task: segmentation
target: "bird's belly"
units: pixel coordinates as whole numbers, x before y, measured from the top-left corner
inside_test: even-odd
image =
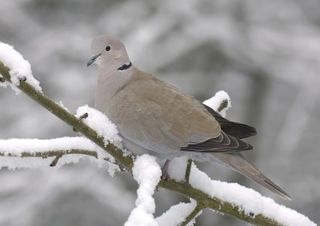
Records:
[[[140,145],[136,144],[133,142],[123,137],[122,138],[124,147],[130,152],[136,155],[149,154],[161,159],[169,159],[169,160],[174,158],[186,155],[186,153],[184,153],[179,150],[163,150],[159,151],[160,148],[161,150],[161,147],[155,148],[145,148]]]
[[[150,154],[156,157],[161,161],[162,160],[171,160],[175,158],[184,156],[188,156],[189,159],[200,162],[213,161],[217,162],[221,164],[221,162],[215,158],[215,156],[211,153],[205,153],[189,152],[177,150],[169,150],[165,152],[159,152],[158,150],[154,150],[148,149],[134,143],[127,139],[123,137],[122,138],[124,147],[130,152],[136,155]]]

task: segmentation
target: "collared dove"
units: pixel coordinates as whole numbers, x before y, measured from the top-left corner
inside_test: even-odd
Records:
[[[122,42],[113,37],[105,35],[94,38],[91,47],[93,56],[87,64],[89,66],[94,63],[98,65],[98,77],[95,101],[95,107],[106,115],[117,127],[125,147],[133,153],[138,154],[148,153],[166,160],[185,155],[194,160],[207,161],[216,161],[236,171],[286,199],[290,199],[289,195],[264,175],[255,167],[246,160],[240,152],[252,149],[252,146],[241,140],[242,139],[256,134],[256,130],[252,127],[242,124],[229,121],[213,110],[190,96],[183,93],[173,86],[158,79],[152,75],[140,70],[133,65]]]

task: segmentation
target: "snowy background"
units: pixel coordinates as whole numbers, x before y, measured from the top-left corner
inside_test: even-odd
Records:
[[[290,202],[285,202],[233,172],[215,165],[201,164],[201,168],[214,178],[229,181],[235,181],[253,188],[306,215],[316,222],[320,222],[320,177],[318,163],[320,159],[320,122],[319,118],[320,112],[320,2],[315,0],[303,1],[292,0],[276,1],[210,0],[198,1],[184,0],[174,1],[166,0],[155,2],[148,1],[82,0],[18,0],[2,2],[0,6],[0,41],[11,44],[30,61],[35,76],[46,93],[57,101],[61,101],[72,111],[85,104],[93,105],[96,70],[85,67],[90,55],[90,40],[96,35],[106,33],[116,35],[124,41],[134,64],[146,71],[154,73],[160,78],[170,82],[202,101],[223,88],[231,97],[233,107],[228,112],[228,118],[255,126],[259,135],[249,141],[256,147],[254,151],[247,153],[247,157],[267,175],[287,191],[294,199]],[[0,226],[35,226],[74,225],[81,226],[120,225],[124,223],[134,205],[136,184],[130,176],[121,173],[112,179],[105,171],[87,162],[56,169],[20,170],[16,171],[0,170]],[[51,138],[74,134],[70,128],[22,94],[17,96],[9,89],[0,89],[0,139],[11,138]],[[243,225],[243,223],[226,216],[221,216],[208,211],[199,218],[197,225]],[[161,190],[156,193],[157,213],[161,213],[170,205],[184,199],[168,191]]]

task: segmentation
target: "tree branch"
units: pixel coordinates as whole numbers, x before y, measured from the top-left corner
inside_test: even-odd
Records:
[[[168,181],[161,181],[158,185],[169,190],[175,191],[189,198],[191,198],[203,204],[204,208],[209,208],[221,213],[229,215],[252,224],[259,225],[277,226],[281,226],[281,223],[276,222],[271,219],[260,214],[253,217],[246,215],[240,207],[230,203],[221,201],[220,199],[214,197],[210,197],[206,194],[199,190],[194,188],[189,184],[184,182]]]
[[[43,152],[33,152],[35,153],[27,152],[28,151],[19,153],[21,154],[8,153],[4,152],[0,152],[0,156],[17,157],[25,158],[28,157],[37,157],[45,159],[45,158],[52,157],[58,157],[59,155],[59,158],[63,156],[63,155],[76,154],[86,155],[88,156],[97,158],[97,152],[93,151],[84,150],[78,149],[73,149],[69,150],[55,150]]]
[[[17,87],[26,94],[60,119],[81,133],[86,137],[102,148],[116,159],[118,163],[131,172],[133,161],[132,157],[128,156],[124,156],[121,150],[109,142],[105,145],[103,138],[98,136],[96,132],[79,119],[43,94],[37,91],[26,81],[20,81],[20,83]],[[160,180],[159,186],[169,190],[175,191],[183,195],[193,199],[200,203],[202,208],[210,208],[218,212],[232,216],[252,224],[261,225],[272,225],[277,226],[281,224],[272,220],[269,218],[260,214],[253,217],[249,216],[242,211],[240,206],[236,206],[231,203],[223,201],[215,197],[210,197],[205,193],[191,186],[190,184],[182,182],[177,182],[173,180]],[[11,82],[9,70],[1,61],[0,63],[0,72],[5,80]],[[96,157],[95,153],[76,150],[72,150],[75,152],[79,152],[76,154],[84,154]],[[61,155],[61,152],[58,153],[54,152],[48,152],[48,155],[57,156]],[[35,157],[33,156],[29,156],[26,152],[24,157]],[[64,154],[73,154],[72,151]],[[40,153],[38,157],[43,157]]]
[[[130,171],[133,165],[132,157],[127,156],[123,156],[122,151],[114,145],[110,143],[105,144],[103,138],[98,136],[98,134],[93,129],[88,126],[83,122],[58,104],[40,92],[35,90],[27,81],[22,80],[17,87],[27,95],[31,98],[49,111],[56,116],[89,139],[102,148],[110,154],[117,160],[119,164],[123,165],[126,169]],[[8,68],[0,61],[0,73],[6,81],[11,82],[11,77]]]

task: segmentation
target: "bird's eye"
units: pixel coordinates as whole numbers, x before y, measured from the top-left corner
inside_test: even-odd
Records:
[[[108,45],[109,46],[106,46],[105,50],[108,51],[112,50],[110,49],[112,48]]]

